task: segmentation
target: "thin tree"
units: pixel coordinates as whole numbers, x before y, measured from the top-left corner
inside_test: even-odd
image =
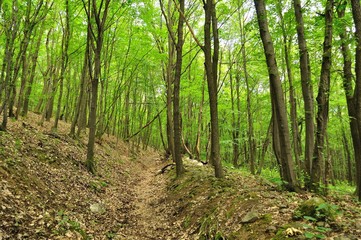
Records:
[[[360,112],[361,106],[361,8],[359,0],[351,0],[353,18],[356,30],[355,34],[356,38],[356,50],[355,54],[356,58],[355,69],[356,76],[355,93],[354,92],[355,100],[355,109],[358,132],[358,136],[360,136],[361,130],[361,110]],[[357,192],[359,201],[361,201],[361,162],[359,158],[354,158],[359,162],[356,162],[356,168]],[[355,131],[352,135],[356,135]]]
[[[297,33],[299,50],[300,64],[301,83],[302,87],[302,93],[304,102],[305,120],[305,155],[304,153],[305,161],[305,173],[309,179],[311,175],[312,161],[314,145],[314,102],[313,89],[311,77],[311,73],[309,55],[306,41],[302,9],[300,0],[293,0],[294,8],[297,26]]]
[[[94,72],[92,71],[92,67],[89,67],[89,72],[91,80],[91,98],[89,118],[89,135],[87,149],[87,155],[86,164],[88,171],[94,174],[96,170],[95,168],[94,153],[96,126],[97,105],[98,97],[98,89],[99,81],[101,74],[101,57],[102,49],[103,45],[104,33],[106,29],[105,23],[106,23],[109,6],[111,0],[101,0],[98,5],[97,0],[90,0],[87,5],[83,0],[83,4],[88,20],[88,27],[90,31],[91,48],[94,53]]]
[[[224,175],[221,162],[220,151],[218,112],[218,70],[219,48],[219,41],[217,21],[215,6],[215,0],[207,0],[203,1],[204,7],[205,16],[204,31],[204,45],[203,49],[205,58],[205,67],[207,79],[209,99],[210,104],[211,126],[211,156],[210,163],[214,166],[215,172],[215,176],[218,178],[222,178]],[[212,50],[212,41],[213,43],[213,53]]]
[[[328,0],[326,4],[325,15],[325,33],[323,47],[323,51],[322,64],[319,84],[318,95],[316,99],[318,108],[316,120],[317,124],[317,128],[316,135],[314,152],[312,165],[311,172],[311,188],[315,191],[319,191],[319,184],[321,177],[321,163],[324,161],[323,156],[325,153],[324,149],[327,126],[328,121],[329,103],[330,80],[330,76],[332,49],[332,34],[333,12],[334,0]]]
[[[262,41],[268,69],[270,85],[271,98],[273,110],[274,126],[277,130],[274,134],[275,143],[280,146],[279,160],[281,171],[281,176],[285,183],[286,188],[292,191],[299,191],[299,183],[297,180],[294,167],[291,150],[291,145],[287,118],[286,107],[277,64],[273,43],[269,30],[267,16],[266,8],[264,0],[254,0],[256,10],[260,34]]]

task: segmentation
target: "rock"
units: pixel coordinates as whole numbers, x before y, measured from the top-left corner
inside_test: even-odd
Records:
[[[99,203],[93,203],[95,204],[91,204],[90,207],[91,212],[99,214],[102,214],[106,212],[105,206],[103,204]]]
[[[251,211],[249,212],[241,219],[241,223],[252,223],[258,220],[259,218],[259,213],[255,211]]]
[[[316,197],[309,199],[300,204],[298,208],[295,210],[294,215],[294,219],[301,219],[305,216],[312,217],[317,219],[317,209],[320,205],[325,203],[325,202],[322,198]]]
[[[288,209],[284,208],[279,211],[279,212],[283,214],[287,213],[290,211]]]
[[[277,232],[277,228],[276,227],[271,225],[272,226],[269,226],[267,227],[266,232],[270,233],[274,233]]]
[[[319,221],[321,222],[317,222],[316,225],[319,227],[324,227],[325,226],[325,222]]]
[[[335,239],[333,240],[351,240],[351,239],[345,236],[338,236],[333,238]]]
[[[356,222],[355,225],[356,229],[361,229],[361,219],[358,219],[360,220]]]

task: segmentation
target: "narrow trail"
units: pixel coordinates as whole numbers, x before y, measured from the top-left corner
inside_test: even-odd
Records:
[[[125,228],[124,239],[145,240],[151,239],[158,240],[166,240],[179,239],[180,232],[178,228],[174,226],[170,218],[171,210],[171,206],[166,206],[164,201],[166,197],[166,180],[163,174],[156,174],[163,165],[158,154],[150,154],[152,155],[140,157],[135,164],[135,168],[132,171],[134,181],[132,186],[134,195],[133,203],[133,207],[129,215],[129,225]]]

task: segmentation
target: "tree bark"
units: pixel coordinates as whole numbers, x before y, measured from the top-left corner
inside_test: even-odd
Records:
[[[358,133],[356,132],[352,132],[352,136],[356,135],[360,136],[361,130],[361,8],[359,0],[351,0],[353,18],[356,30],[355,34],[356,38],[356,50],[355,54],[356,56],[355,71],[356,75],[355,94],[354,92],[355,100],[355,113],[357,124]],[[359,201],[361,201],[361,163],[360,158],[355,158],[356,162],[356,167],[357,193]],[[354,144],[354,148],[356,147]]]
[[[217,22],[215,8],[215,4],[214,0],[205,0],[204,3],[205,18],[204,31],[204,38],[205,44],[203,48],[204,53],[205,57],[205,65],[208,87],[209,98],[210,104],[211,126],[211,151],[210,162],[214,167],[215,171],[215,175],[218,179],[224,177],[221,161],[220,152],[219,132],[218,113],[218,86],[217,82],[218,78],[218,65],[219,43]],[[212,53],[212,33],[213,35],[213,56]]]
[[[314,152],[311,175],[311,189],[315,191],[319,191],[319,185],[321,178],[321,165],[324,161],[323,155],[325,154],[324,147],[327,128],[329,107],[330,76],[331,61],[332,53],[332,34],[333,12],[334,0],[328,0],[326,4],[325,15],[325,34],[323,46],[323,52],[321,72],[318,92],[317,101],[318,110],[316,119],[317,125],[315,145]]]
[[[181,135],[180,108],[179,104],[180,100],[180,84],[182,69],[182,63],[183,45],[184,41],[183,36],[183,27],[185,19],[183,17],[180,12],[179,16],[177,32],[176,56],[176,60],[174,80],[174,87],[173,110],[174,134],[174,160],[176,164],[176,173],[179,178],[184,172],[184,168],[181,155]],[[179,8],[181,12],[184,12],[185,5],[184,0],[179,0]]]
[[[294,6],[295,14],[297,25],[297,33],[299,50],[300,64],[301,83],[302,87],[302,93],[304,102],[305,120],[306,129],[305,144],[305,160],[305,167],[306,178],[309,178],[311,175],[312,161],[314,145],[314,104],[313,89],[311,75],[309,56],[305,35],[304,24],[301,4],[300,0],[293,0]]]
[[[264,0],[254,0],[256,9],[260,33],[263,44],[269,75],[272,105],[274,106],[273,116],[274,118],[274,124],[276,124],[279,132],[279,143],[282,147],[281,149],[280,162],[282,166],[282,179],[286,182],[285,187],[292,191],[299,191],[299,184],[295,172],[291,151],[291,147],[288,124],[285,102],[283,96],[283,92],[281,84],[280,77],[278,70],[274,48],[271,36],[269,31],[265,4]]]

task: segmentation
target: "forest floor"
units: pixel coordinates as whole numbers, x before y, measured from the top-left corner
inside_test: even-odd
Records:
[[[189,159],[184,159],[187,172],[181,179],[175,179],[174,169],[170,167],[161,172],[162,168],[170,163],[163,160],[160,154],[150,149],[145,150],[123,142],[111,136],[105,136],[96,142],[97,175],[91,175],[85,170],[86,144],[86,133],[76,140],[68,136],[70,125],[61,121],[57,132],[51,131],[52,121],[39,126],[40,116],[30,113],[27,118],[9,122],[8,132],[0,132],[0,240],[9,239],[142,239],[272,239],[333,239],[338,240],[361,239],[361,207],[352,196],[331,193],[319,207],[319,219],[308,216],[296,220],[293,215],[302,202],[308,199],[315,199],[315,195],[308,193],[292,193],[283,191],[275,184],[257,176],[253,176],[246,172],[241,172],[228,168],[224,179],[214,179],[212,168]],[[334,210],[334,218],[329,218],[321,215],[324,208]]]

